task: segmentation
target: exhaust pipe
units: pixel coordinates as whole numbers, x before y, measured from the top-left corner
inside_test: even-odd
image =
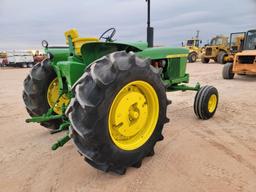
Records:
[[[150,16],[152,15],[150,13],[151,9],[150,4],[150,0],[146,0],[146,1],[148,4],[147,23],[147,39],[148,47],[153,47],[154,45],[154,29],[155,28],[151,27],[150,19],[151,20]]]

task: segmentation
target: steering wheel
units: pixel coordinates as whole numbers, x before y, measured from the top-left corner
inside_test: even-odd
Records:
[[[102,40],[100,39],[105,39],[106,42],[112,42],[113,41],[112,37],[113,38],[116,32],[116,29],[115,28],[111,28],[107,30],[100,36],[100,38],[98,39]],[[109,34],[110,33],[110,35],[106,35]]]

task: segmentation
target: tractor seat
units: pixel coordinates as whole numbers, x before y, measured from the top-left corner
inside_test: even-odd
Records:
[[[77,30],[76,29],[72,29],[70,30],[65,32],[66,42],[66,44],[69,44],[69,36],[72,40],[72,42],[75,50],[75,54],[77,55],[81,55],[81,48],[83,44],[93,42],[99,42],[99,39],[94,37],[87,38],[83,38],[79,37],[79,34]]]

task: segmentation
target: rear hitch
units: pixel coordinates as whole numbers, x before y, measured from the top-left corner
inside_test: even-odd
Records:
[[[64,116],[62,115],[50,115],[50,116],[46,114],[46,115],[39,116],[30,118],[31,119],[26,119],[25,122],[28,123],[39,123],[52,120],[60,119]]]
[[[62,147],[71,139],[72,135],[72,133],[71,135],[69,130],[66,135],[58,140],[57,141],[57,142],[53,144],[51,148],[53,149],[51,150],[56,150],[60,147]],[[61,124],[59,128],[59,129],[51,131],[51,134],[53,134],[64,131],[64,130],[68,130],[69,126],[70,126],[70,122],[65,122]]]
[[[64,103],[62,106],[62,114],[58,115],[54,114],[54,108],[51,108],[47,111],[48,112],[40,116],[35,116],[25,120],[26,123],[40,123],[52,120],[62,119],[63,118],[64,120],[65,116],[65,111],[67,106]],[[61,93],[56,101],[54,105],[56,105],[60,98],[63,95],[62,91]],[[67,126],[62,124],[60,127],[61,130],[61,126]],[[71,97],[71,95],[67,95],[69,96],[70,99]],[[60,132],[59,130],[58,132]]]
[[[64,146],[71,138],[69,135],[70,134],[66,134],[63,138],[59,139],[57,142],[53,144],[51,148],[52,150],[56,150],[60,147]]]

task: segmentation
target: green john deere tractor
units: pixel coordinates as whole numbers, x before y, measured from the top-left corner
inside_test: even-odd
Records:
[[[67,134],[52,146],[53,151],[62,146],[67,142],[72,139],[79,152],[91,166],[104,171],[111,171],[123,175],[128,167],[140,167],[144,157],[154,155],[154,147],[157,142],[163,140],[162,129],[169,120],[166,116],[167,106],[172,103],[167,99],[166,92],[191,90],[197,92],[194,104],[194,112],[199,119],[209,119],[215,114],[218,103],[218,94],[217,89],[211,86],[205,86],[201,87],[199,83],[194,86],[187,86],[190,76],[186,72],[186,66],[188,50],[184,48],[153,47],[153,29],[148,21],[148,42],[121,43],[112,40],[116,30],[112,28],[103,33],[100,38],[80,38],[77,31],[73,29],[65,33],[68,47],[49,47],[47,41],[42,41],[49,58],[34,66],[24,82],[23,98],[28,112],[31,117],[26,122],[36,122],[47,128],[52,129],[52,133],[67,130]],[[147,4],[150,8],[150,0]]]

